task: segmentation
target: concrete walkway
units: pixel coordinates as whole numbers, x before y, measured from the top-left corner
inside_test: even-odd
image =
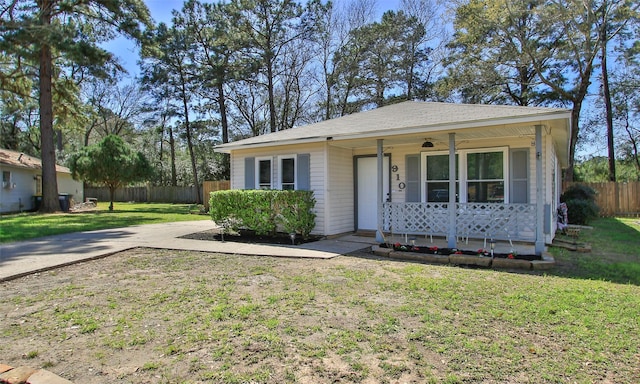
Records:
[[[296,246],[282,246],[184,239],[178,237],[215,228],[215,224],[211,220],[194,221],[144,225],[113,229],[74,233],[39,238],[14,243],[0,244],[0,282],[9,280],[33,273],[47,270],[79,262],[103,257],[132,248],[142,247],[250,255],[301,258],[330,258],[367,248],[376,243],[374,238],[350,236],[328,240],[324,240]]]

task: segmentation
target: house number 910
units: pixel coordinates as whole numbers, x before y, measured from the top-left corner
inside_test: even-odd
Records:
[[[396,181],[400,181],[400,175],[396,172],[398,172],[398,166],[396,165],[392,165],[391,169],[393,173],[396,173]],[[401,191],[402,190],[406,188],[406,184],[404,182],[400,182],[398,185],[398,187]]]

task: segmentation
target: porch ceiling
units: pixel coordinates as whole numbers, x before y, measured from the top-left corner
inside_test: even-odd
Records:
[[[562,126],[563,121],[559,120],[537,122],[533,124],[526,124],[496,125],[462,129],[441,129],[444,127],[424,127],[422,131],[418,133],[388,136],[379,134],[368,137],[342,137],[334,139],[330,139],[331,145],[351,149],[376,148],[378,138],[383,140],[383,146],[388,147],[396,145],[408,145],[413,144],[420,147],[424,141],[431,141],[435,146],[430,150],[444,150],[448,148],[449,138],[449,133],[455,133],[455,140],[457,148],[465,148],[470,142],[478,140],[488,140],[498,138],[518,138],[527,137],[535,141],[535,125],[542,124],[546,132],[552,136],[557,148],[558,156],[563,160],[568,157],[568,137]]]

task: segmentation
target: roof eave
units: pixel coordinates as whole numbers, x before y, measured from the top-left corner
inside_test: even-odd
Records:
[[[225,153],[229,154],[232,150],[246,149],[259,148],[270,147],[284,145],[302,144],[315,143],[322,142],[327,140],[332,136],[318,136],[314,137],[306,138],[283,140],[272,141],[257,143],[240,144],[232,143],[234,142],[220,145],[214,147],[214,151],[220,153]]]
[[[416,126],[394,129],[391,131],[372,131],[349,134],[336,134],[284,140],[278,140],[255,143],[241,144],[241,141],[236,143],[229,143],[214,147],[214,151],[228,154],[235,150],[242,149],[262,148],[275,146],[323,142],[329,140],[337,141],[344,140],[360,139],[421,133],[428,130],[429,132],[448,131],[460,129],[468,129],[489,126],[530,123],[538,123],[547,120],[570,119],[571,113],[567,109],[534,115],[475,120],[471,121]]]

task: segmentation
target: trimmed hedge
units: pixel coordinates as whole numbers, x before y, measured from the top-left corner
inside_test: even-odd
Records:
[[[257,234],[264,235],[274,234],[280,229],[287,233],[295,233],[307,238],[315,226],[315,215],[313,211],[316,202],[312,191],[264,190],[224,190],[210,193],[210,212],[212,220],[223,228],[226,233],[243,229],[254,230]]]

